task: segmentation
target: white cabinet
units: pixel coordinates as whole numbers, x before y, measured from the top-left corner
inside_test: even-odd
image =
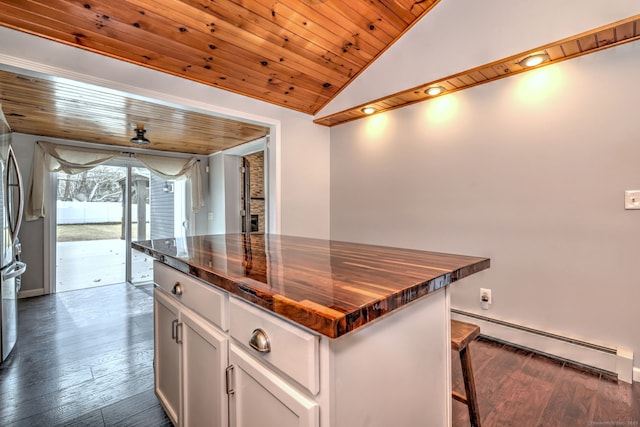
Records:
[[[320,392],[319,367],[319,354],[320,336],[305,330],[246,302],[232,297],[229,306],[229,331],[232,341],[229,358],[230,370],[229,387],[233,389],[229,397],[231,427],[319,427],[320,406],[315,397]]]
[[[439,427],[451,425],[451,399],[449,313],[448,287],[436,292],[340,338],[330,339],[293,322],[160,263],[154,264],[156,347],[155,361],[156,377],[156,392],[167,412],[177,426],[250,427],[347,427],[356,426],[385,427],[390,425]]]
[[[161,285],[154,289],[155,355],[155,383],[156,393],[173,423],[178,426],[193,427],[203,426],[224,427],[228,426],[228,410],[225,377],[228,358],[228,336],[208,320],[191,310],[181,301],[181,297],[190,295],[193,289],[188,282],[174,272],[163,271],[164,266],[153,270],[161,272],[157,278],[161,281],[171,276],[181,285],[174,294],[167,293]]]
[[[234,379],[230,381],[229,405],[230,409],[230,426],[235,427],[319,427],[319,406],[316,402],[305,396],[295,389],[286,381],[235,345],[231,344],[229,361],[232,368],[230,372]]]
[[[154,294],[154,353],[155,387],[156,393],[173,423],[177,425],[180,407],[180,367],[179,356],[180,350],[175,338],[176,329],[179,316],[178,304],[155,289]]]
[[[266,311],[239,299],[231,297],[229,303],[229,312],[230,336],[251,355],[271,368],[279,371],[284,375],[297,383],[313,395],[317,395],[319,391],[319,355],[320,335],[311,333]],[[268,343],[268,350],[262,351],[254,348],[260,344],[255,342],[260,337]]]
[[[182,421],[181,426],[205,426],[220,427],[227,426],[227,413],[228,415],[226,388],[224,375],[227,364],[228,346],[228,339],[199,316],[187,311],[181,311],[180,316],[182,351]]]

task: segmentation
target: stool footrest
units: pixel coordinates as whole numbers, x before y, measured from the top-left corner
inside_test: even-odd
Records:
[[[452,394],[453,399],[454,399],[464,404],[467,404],[467,399],[461,394],[455,391],[453,391]]]

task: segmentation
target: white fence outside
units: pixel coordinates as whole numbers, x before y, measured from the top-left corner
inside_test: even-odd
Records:
[[[114,223],[120,223],[123,219],[123,206],[121,202],[91,202],[69,201],[57,201],[57,224]],[[132,222],[137,223],[137,204],[132,204]],[[149,216],[149,204],[146,205],[147,219]]]

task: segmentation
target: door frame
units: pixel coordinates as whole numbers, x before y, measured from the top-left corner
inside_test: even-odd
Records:
[[[263,138],[231,148],[216,154],[226,159],[225,167],[232,163],[235,167],[229,174],[225,173],[224,183],[226,200],[223,208],[226,213],[225,230],[229,233],[240,233],[242,228],[241,211],[243,205],[240,188],[242,178],[240,169],[243,165],[243,157],[260,151],[264,152],[263,176],[265,204],[265,227],[264,234],[279,234],[280,226],[279,197],[276,171],[278,163],[274,164],[277,154],[272,153],[271,138],[268,134]],[[219,208],[212,203],[213,210]],[[229,219],[237,219],[236,221]]]

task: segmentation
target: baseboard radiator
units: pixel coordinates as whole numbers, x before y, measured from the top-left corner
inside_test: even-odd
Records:
[[[489,339],[537,353],[579,367],[599,373],[605,376],[629,383],[633,381],[635,372],[637,381],[637,367],[634,371],[633,362],[633,352],[627,349],[607,347],[555,334],[465,311],[452,308],[450,316],[454,319],[476,324],[481,327],[481,335]]]

